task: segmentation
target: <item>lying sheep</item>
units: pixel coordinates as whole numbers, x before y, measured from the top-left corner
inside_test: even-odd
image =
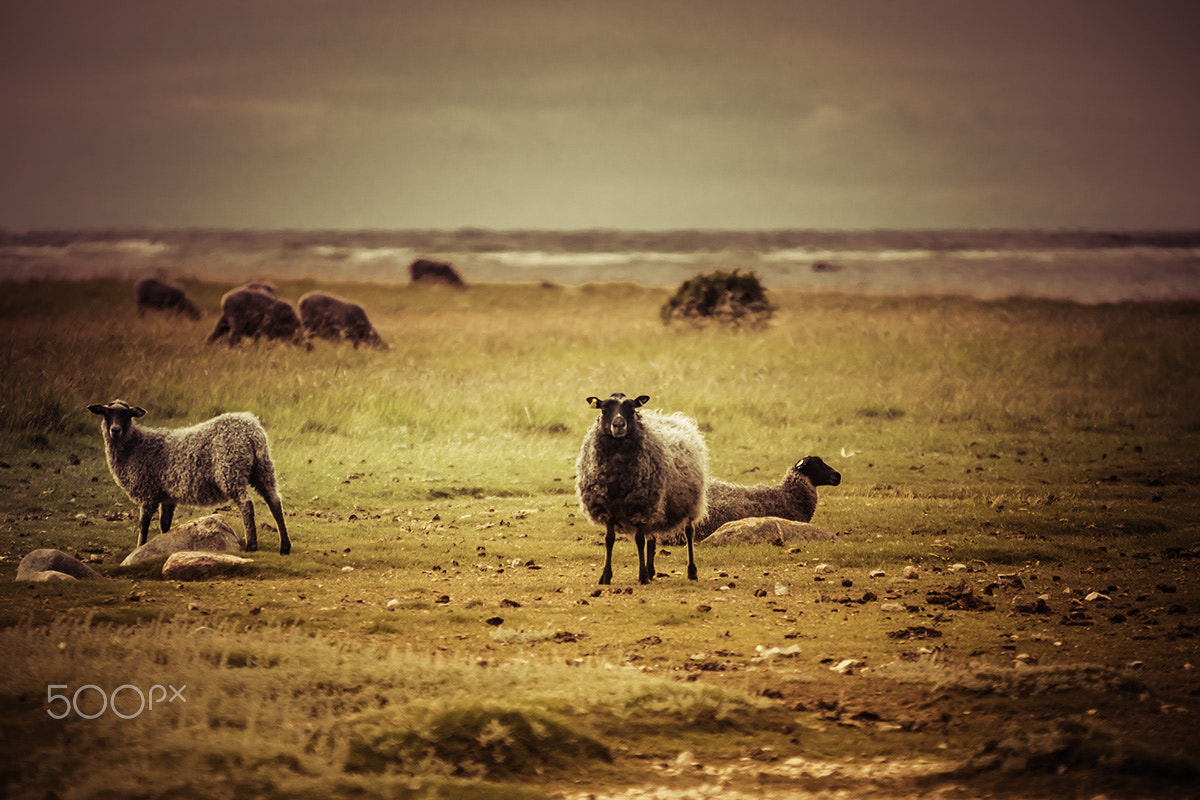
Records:
[[[840,484],[841,476],[818,457],[810,456],[800,460],[788,470],[780,484],[741,485],[714,479],[708,485],[707,497],[708,517],[696,527],[697,539],[702,540],[727,522],[753,517],[775,517],[802,522],[811,522],[817,503],[816,486],[835,486]]]
[[[688,547],[688,579],[697,580],[693,546],[694,524],[704,517],[707,479],[707,447],[694,421],[680,414],[667,415],[636,411],[650,399],[645,395],[632,399],[618,392],[604,401],[590,396],[587,403],[602,412],[584,438],[577,462],[576,488],[582,510],[594,523],[606,526],[606,558],[599,584],[612,583],[612,551],[617,527],[634,528],[639,560],[639,580],[643,585],[655,577],[654,561],[657,537],[683,524]]]
[[[251,284],[227,292],[221,299],[222,316],[207,341],[209,345],[222,339],[232,346],[237,345],[244,336],[256,338],[263,336],[269,339],[289,340],[297,344],[308,344],[299,316],[291,305],[277,296],[273,291],[258,284]]]
[[[185,429],[154,429],[138,427],[133,420],[146,414],[145,410],[116,399],[108,404],[90,405],[88,410],[104,418],[102,430],[108,464],[115,481],[141,508],[138,547],[146,543],[151,520],[161,504],[161,531],[169,531],[176,504],[211,506],[232,500],[241,511],[246,532],[246,551],[258,549],[253,505],[246,489],[251,486],[265,499],[280,532],[280,554],[289,554],[291,546],[283,514],[267,437],[259,421],[250,413],[227,413]]]
[[[300,298],[298,305],[301,321],[306,335],[336,340],[352,341],[356,349],[360,344],[386,349],[387,345],[375,330],[361,306],[324,293],[310,292]]]
[[[199,309],[182,288],[151,277],[140,279],[135,285],[134,292],[138,316],[144,315],[147,310],[167,311],[185,315],[196,321],[202,316]]]

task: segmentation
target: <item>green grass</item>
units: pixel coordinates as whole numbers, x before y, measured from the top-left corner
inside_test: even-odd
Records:
[[[263,795],[517,797],[724,784],[730,793],[773,784],[901,797],[955,784],[963,794],[1176,796],[1195,748],[1200,456],[1200,306],[1191,303],[1090,306],[1027,300],[995,302],[771,292],[778,309],[770,325],[754,332],[662,325],[657,313],[669,292],[621,284],[576,287],[476,286],[467,292],[325,283],[321,288],[362,302],[391,349],[379,353],[319,342],[311,352],[261,342],[232,350],[204,346],[223,285],[187,283],[208,316],[198,323],[134,314],[128,283],[6,284],[0,308],[0,566],[10,579],[25,552],[54,546],[89,560],[107,579],[75,584],[0,584],[4,775],[10,797]],[[691,414],[706,432],[715,476],[747,482],[774,481],[801,455],[820,455],[843,474],[842,486],[823,488],[815,522],[840,534],[832,544],[696,548],[701,580],[687,582],[683,548],[666,546],[655,585],[637,586],[633,543],[618,542],[613,587],[599,588],[603,533],[578,512],[573,461],[593,414],[584,398],[618,391],[651,395],[651,407]],[[227,410],[253,410],[269,433],[295,549],[281,558],[267,526],[251,569],[223,579],[186,585],[162,581],[153,569],[117,567],[136,539],[136,508],[111,480],[90,404],[117,397],[149,409],[144,425],[181,426]],[[45,711],[48,684],[144,685],[187,682],[189,704],[140,719],[52,720]],[[970,611],[929,601],[960,582],[989,607]],[[826,763],[837,779],[805,778],[795,758]],[[1158,763],[1164,784],[1120,767]],[[763,660],[760,652],[795,645],[800,653]],[[280,284],[292,300],[318,283]],[[932,639],[889,635],[915,628],[936,629]],[[847,676],[829,669],[850,658],[861,664]],[[885,781],[866,767],[880,762],[896,769]],[[702,768],[678,767],[679,752],[689,751]],[[180,508],[179,522],[208,511]],[[1040,595],[1050,614],[1030,612]]]

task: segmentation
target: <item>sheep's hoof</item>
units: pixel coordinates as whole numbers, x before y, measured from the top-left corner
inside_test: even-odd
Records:
[[[612,577],[611,572],[603,572],[599,580],[599,585],[607,585],[611,584]]]
[[[696,567],[693,565],[689,565],[688,570],[688,579],[692,581],[698,580],[698,575]]]
[[[257,542],[248,542],[245,547],[245,552],[254,552],[258,550]]]
[[[291,551],[290,544],[281,544],[280,551],[280,555],[289,555]]]

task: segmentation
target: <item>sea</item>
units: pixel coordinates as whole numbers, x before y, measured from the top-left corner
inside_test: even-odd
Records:
[[[468,283],[532,282],[571,285],[617,281],[672,288],[697,273],[736,269],[757,274],[767,288],[893,295],[956,295],[987,299],[1021,297],[1086,303],[1200,301],[1200,231],[946,230],[821,231],[805,230],[751,231],[498,231],[470,228],[438,231],[326,231],[178,230],[0,231],[0,281],[73,281],[103,278],[130,280],[149,275],[178,280],[192,279],[236,285],[253,280],[309,279],[334,282],[407,283],[409,265],[419,257],[450,263]]]

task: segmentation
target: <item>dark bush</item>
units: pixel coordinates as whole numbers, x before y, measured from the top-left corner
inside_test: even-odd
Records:
[[[661,315],[665,324],[679,319],[700,322],[712,320],[735,327],[745,326],[754,327],[765,324],[776,310],[766,297],[766,291],[755,272],[742,273],[736,268],[731,271],[720,270],[694,276],[683,283],[676,292],[662,307]]]

